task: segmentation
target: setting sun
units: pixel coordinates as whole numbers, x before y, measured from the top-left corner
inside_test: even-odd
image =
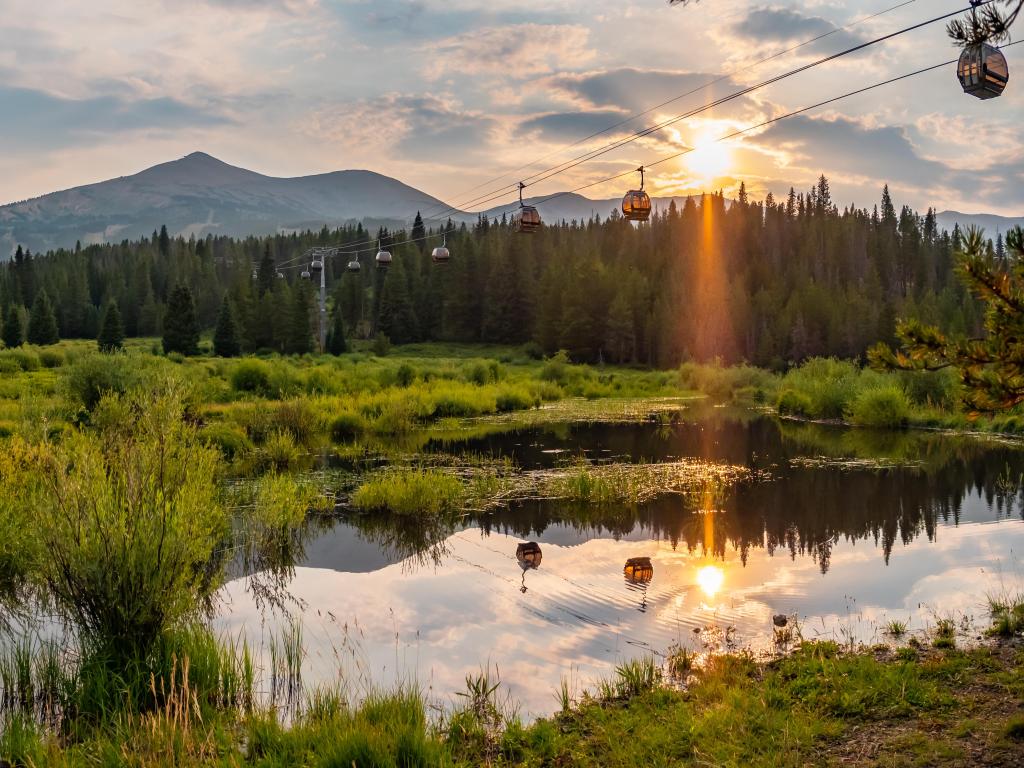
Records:
[[[685,161],[688,169],[696,176],[706,181],[712,181],[728,172],[732,164],[732,157],[731,152],[727,146],[713,141],[700,142],[696,148],[685,156]]]
[[[701,589],[708,597],[713,598],[721,589],[724,583],[725,575],[723,571],[719,566],[709,565],[700,569],[697,574],[697,582]]]

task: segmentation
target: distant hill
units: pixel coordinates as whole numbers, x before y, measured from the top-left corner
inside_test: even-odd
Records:
[[[994,239],[999,232],[1004,234],[1010,229],[1016,226],[1024,227],[1024,217],[1006,217],[989,214],[966,214],[954,211],[944,211],[936,215],[940,230],[952,231],[955,224],[959,224],[962,230],[972,225],[984,229],[986,236]]]
[[[0,259],[7,258],[19,242],[35,252],[82,243],[118,242],[149,235],[164,223],[172,234],[204,236],[208,233],[236,236],[259,235],[361,221],[370,226],[403,224],[412,211],[442,211],[446,206],[441,201],[391,178],[370,171],[351,170],[294,178],[275,178],[232,166],[198,151],[179,160],[158,165],[134,175],[83,186],[0,207]]]
[[[0,207],[0,261],[9,257],[19,243],[36,252],[82,244],[113,242],[147,236],[164,223],[173,235],[202,237],[209,233],[239,237],[277,233],[362,222],[367,228],[409,226],[411,215],[420,210],[429,223],[449,217],[444,202],[392,178],[366,170],[350,170],[293,178],[271,177],[228,164],[200,151],[180,159],[158,165],[133,175],[79,187]],[[544,220],[552,222],[605,218],[621,204],[619,198],[593,200],[578,194],[565,194],[539,205]],[[937,216],[941,228],[952,230],[954,224],[982,226],[991,237],[1016,225],[1024,226],[1024,219],[946,211]],[[516,203],[511,201],[484,212],[492,219],[514,211]],[[653,198],[654,210],[666,210],[673,200],[681,207],[687,198]],[[471,223],[477,219],[477,213],[451,212],[452,220]],[[526,201],[537,205],[542,197]]]

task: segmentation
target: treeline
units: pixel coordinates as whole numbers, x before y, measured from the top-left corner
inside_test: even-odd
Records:
[[[260,238],[171,238],[164,229],[138,242],[81,247],[35,256],[20,250],[0,276],[1,316],[27,330],[36,304],[50,304],[61,337],[98,338],[103,314],[115,304],[126,336],[160,336],[181,317],[167,308],[176,289],[183,289],[194,311],[194,328],[183,329],[190,338],[201,330],[230,327],[231,349],[299,353],[315,350],[315,289],[295,260],[314,245],[359,248],[360,271],[347,271],[348,253],[326,260],[331,351],[344,351],[346,338],[386,335],[393,343],[436,340],[519,344],[531,342],[546,355],[565,348],[577,360],[673,365],[683,360],[747,361],[773,368],[814,356],[859,357],[875,342],[892,338],[897,317],[914,317],[955,332],[974,333],[981,327],[980,310],[954,275],[954,253],[960,233],[940,232],[932,209],[922,216],[906,207],[897,212],[887,189],[875,210],[836,208],[824,175],[814,189],[779,200],[750,201],[742,188],[736,202],[712,194],[654,215],[648,224],[635,226],[614,212],[605,220],[549,224],[531,236],[516,234],[508,221],[480,219],[474,226],[446,227],[449,264],[433,265],[430,250],[440,244],[440,233],[425,232],[419,218],[410,232],[367,232],[360,226]],[[374,261],[378,237],[395,256],[390,270],[377,270]],[[1005,258],[1001,239],[990,245],[993,257]]]

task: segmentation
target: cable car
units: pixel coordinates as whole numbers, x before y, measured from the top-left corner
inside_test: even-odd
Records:
[[[534,206],[525,205],[522,198],[522,192],[525,187],[524,183],[520,182],[519,187],[520,207],[513,216],[512,223],[517,232],[525,234],[532,234],[540,228],[542,221],[539,213]]]
[[[378,246],[379,250],[375,258],[376,263],[379,269],[386,269],[392,263],[393,259],[392,254],[388,251],[383,249],[379,242]]]
[[[312,261],[310,267],[312,271],[317,272],[322,271],[323,267],[323,262],[318,259]]]
[[[1009,80],[1008,64],[1005,57],[999,49],[985,43],[966,47],[960,57],[957,68],[958,76],[964,92],[983,100],[995,98],[1002,94]]]
[[[621,207],[624,218],[630,221],[646,222],[650,217],[652,209],[650,197],[644,190],[644,176],[645,170],[642,165],[638,170],[641,176],[640,190],[629,190],[623,198]]]
[[[436,264],[446,264],[450,259],[450,253],[446,246],[446,238],[445,236],[442,246],[433,249],[432,254],[432,261]]]
[[[276,274],[276,275],[278,279],[285,279],[285,275],[283,272],[279,271]]]
[[[347,265],[347,270],[350,272],[359,272],[361,268],[361,265],[357,258],[353,258]]]
[[[311,275],[309,271],[304,269],[301,273],[301,278],[305,280],[306,280],[310,279]]]
[[[252,277],[253,281],[254,280],[258,279],[258,272],[255,270],[253,270]]]
[[[653,566],[650,557],[637,557],[628,559],[624,567],[624,573],[626,580],[633,584],[646,584],[653,580]]]

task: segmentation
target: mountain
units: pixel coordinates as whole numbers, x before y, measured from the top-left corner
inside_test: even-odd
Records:
[[[1006,217],[989,214],[966,214],[954,211],[944,211],[936,215],[940,230],[952,231],[955,223],[963,229],[973,225],[983,229],[987,237],[994,239],[999,232],[1005,235],[1008,230],[1016,226],[1024,227],[1024,217]]]
[[[0,207],[0,259],[8,257],[18,243],[36,252],[83,243],[115,242],[147,236],[165,223],[172,234],[204,236],[209,233],[235,236],[260,235],[361,221],[371,227],[404,225],[414,211],[441,213],[447,206],[439,200],[394,179],[370,171],[351,170],[294,178],[271,177],[230,165],[198,151],[179,160],[158,165],[133,175],[75,188]]]

